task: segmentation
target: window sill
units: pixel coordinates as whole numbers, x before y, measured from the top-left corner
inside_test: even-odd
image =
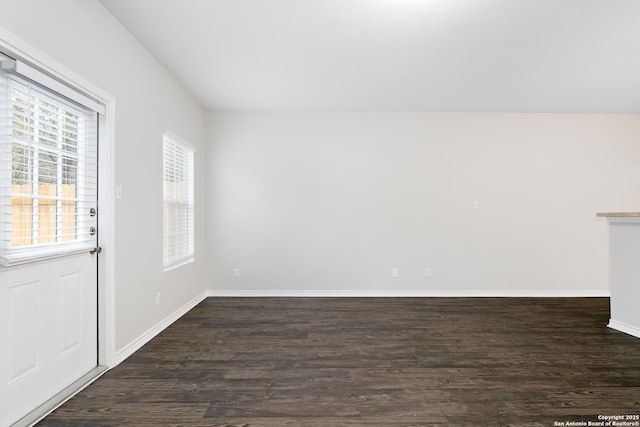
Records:
[[[173,270],[191,263],[194,262],[194,257],[191,257],[186,259],[178,261],[175,263],[164,267],[163,272],[167,272]]]
[[[64,257],[75,255],[88,251],[94,247],[86,244],[75,244],[67,246],[36,249],[32,249],[27,251],[15,253],[7,253],[0,255],[0,267],[9,267]]]

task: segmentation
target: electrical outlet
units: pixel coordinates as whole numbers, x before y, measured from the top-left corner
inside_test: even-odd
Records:
[[[160,292],[158,292],[156,293],[155,302],[157,304],[159,304],[160,300]]]
[[[399,272],[398,268],[392,268],[392,277],[394,278],[398,278],[399,276]]]
[[[235,278],[239,278],[240,276],[240,269],[238,268],[234,268],[233,273],[233,277]]]
[[[479,201],[475,200],[477,201],[473,201],[473,208],[475,209],[479,209]]]
[[[426,270],[426,274],[428,278],[432,278],[433,277],[433,273],[431,268],[429,268]]]

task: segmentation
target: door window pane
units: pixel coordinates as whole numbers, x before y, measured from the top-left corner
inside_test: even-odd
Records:
[[[89,208],[96,207],[97,191],[97,113],[75,103],[14,74],[2,71],[0,75],[0,162],[2,166],[0,174],[0,264],[9,265],[14,257],[29,256],[29,251],[38,251],[44,248],[63,251],[72,243],[92,246],[90,228],[96,221],[89,217]]]

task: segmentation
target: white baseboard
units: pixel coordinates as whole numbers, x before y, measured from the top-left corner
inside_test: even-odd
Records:
[[[208,290],[203,292],[184,305],[116,353],[114,363],[110,368],[119,364],[202,301],[208,297],[429,297],[433,298],[444,297],[574,297],[609,297],[609,290],[589,291],[466,291],[337,291],[291,290]],[[611,320],[608,327],[636,336],[640,338],[640,330],[631,326]]]
[[[620,322],[610,319],[608,327],[618,331],[626,333],[635,337],[640,338],[640,328],[626,324],[627,323]]]
[[[115,354],[115,358],[114,365],[109,367],[111,368],[116,366],[126,359],[161,332],[201,302],[208,296],[209,292],[205,291],[200,294],[171,314],[166,318],[140,336]]]
[[[479,291],[470,290],[450,291],[340,291],[286,290],[207,290],[207,296],[212,297],[557,297],[610,297],[610,290],[587,290],[565,291]]]

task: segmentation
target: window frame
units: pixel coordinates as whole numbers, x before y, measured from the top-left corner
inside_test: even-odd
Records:
[[[163,135],[163,271],[168,271],[195,261],[195,148],[171,132],[165,131]],[[182,186],[170,188],[171,181],[167,180],[168,176],[176,177],[179,172],[183,178],[183,181],[173,181],[173,183],[182,182]],[[170,224],[169,217],[170,213],[174,214],[174,223]],[[177,156],[178,151],[182,153],[181,157]],[[168,151],[169,147],[172,151],[172,155]]]
[[[97,207],[97,182],[92,185],[93,191],[85,192],[88,180],[97,180],[97,176],[85,175],[85,170],[97,170],[93,162],[97,162],[98,114],[91,108],[71,100],[54,90],[21,74],[3,71],[3,90],[8,96],[1,99],[2,109],[6,115],[2,119],[2,134],[0,144],[0,161],[7,166],[0,176],[0,266],[6,267],[79,253],[95,246],[95,237],[89,235],[88,224],[92,223],[88,214],[89,207]],[[14,235],[14,199],[31,200],[30,205],[23,205],[18,202],[15,206],[31,206],[30,226],[18,231],[30,233],[19,238]],[[27,185],[26,192],[14,192],[14,150],[17,146],[22,149],[26,168],[23,172],[22,185]],[[54,229],[48,229],[48,237],[40,238],[40,213],[39,205],[43,200],[54,207]],[[75,115],[77,119],[75,152],[68,149],[64,127],[69,114]],[[65,174],[70,172],[64,164],[69,160],[75,162],[74,177],[74,197],[64,197]],[[48,176],[39,169],[42,154],[56,159],[54,175]],[[74,207],[72,234],[65,234],[64,230],[69,228],[64,212],[64,203],[71,203]],[[54,180],[55,195],[40,195],[43,177]],[[15,110],[17,104],[14,97],[21,93],[26,98],[25,111]],[[55,128],[57,135],[48,143],[40,138],[40,132],[46,133]],[[41,115],[54,113],[55,118],[47,125],[40,125]],[[21,131],[15,119],[21,115],[29,121],[28,126]],[[47,212],[44,217],[53,215]],[[20,241],[30,240],[29,244]]]

